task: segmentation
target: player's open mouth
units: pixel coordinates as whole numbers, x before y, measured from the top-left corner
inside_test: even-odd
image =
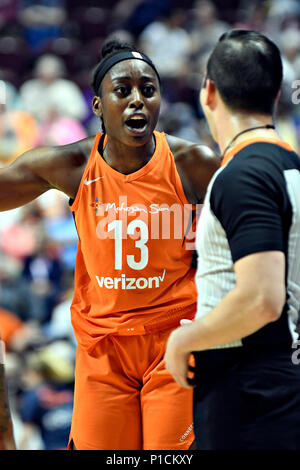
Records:
[[[136,134],[140,134],[144,132],[145,132],[147,125],[147,121],[145,118],[137,116],[135,116],[128,119],[125,122],[125,124],[129,131],[134,133]]]

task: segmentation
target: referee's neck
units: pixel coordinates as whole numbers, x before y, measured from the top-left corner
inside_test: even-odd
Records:
[[[259,138],[266,139],[275,139],[279,140],[280,138],[276,130],[268,128],[252,129],[258,127],[265,126],[273,124],[273,118],[271,115],[259,114],[251,114],[243,112],[236,113],[227,111],[216,121],[216,139],[222,155],[230,144],[230,148],[246,140]],[[247,132],[242,132],[247,130]]]

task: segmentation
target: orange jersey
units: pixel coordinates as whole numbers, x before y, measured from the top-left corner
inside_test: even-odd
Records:
[[[78,342],[85,347],[89,348],[100,338],[108,334],[126,335],[143,334],[176,326],[181,318],[194,318],[197,296],[194,280],[194,272],[191,268],[192,254],[191,226],[192,206],[187,200],[176,168],[174,159],[164,134],[155,131],[156,147],[154,154],[147,164],[137,171],[127,175],[120,173],[109,166],[98,152],[98,146],[102,133],[97,135],[75,199],[71,206],[73,212],[79,239],[75,270],[75,293],[71,308],[72,322]]]

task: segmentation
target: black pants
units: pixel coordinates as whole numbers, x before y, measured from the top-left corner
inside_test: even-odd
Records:
[[[250,346],[206,351],[195,353],[196,371],[195,379],[196,385],[194,392],[194,421],[197,450],[267,450],[278,449],[300,450],[300,365],[293,364],[292,357],[293,349],[284,348],[277,350],[273,348]]]

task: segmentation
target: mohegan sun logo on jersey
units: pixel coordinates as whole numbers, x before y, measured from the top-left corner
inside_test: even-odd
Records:
[[[96,229],[97,237],[101,239],[113,238],[117,235],[111,231],[118,229],[118,235],[125,239],[129,236],[133,238],[137,235],[125,229],[128,227],[134,227],[147,232],[147,239],[184,239],[187,250],[193,250],[194,246],[195,232],[192,226],[193,210],[194,206],[190,204],[183,205],[175,203],[171,205],[165,204],[151,203],[147,206],[140,203],[128,205],[127,196],[119,196],[119,202],[100,202],[98,198],[89,205],[95,210],[96,214],[100,219]],[[198,205],[194,211],[196,219],[199,217],[202,205]],[[131,219],[135,217],[135,222]]]

